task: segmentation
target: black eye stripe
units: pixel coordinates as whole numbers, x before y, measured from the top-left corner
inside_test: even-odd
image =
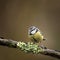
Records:
[[[30,30],[32,31],[36,29],[36,28],[32,29]]]
[[[37,28],[36,28],[36,32],[34,34],[39,31],[38,30]],[[35,29],[34,29],[30,32],[34,31]],[[34,35],[31,33],[30,33],[30,35]]]
[[[37,27],[33,26],[29,28],[29,30],[28,34],[33,35],[31,32],[35,31],[35,33],[34,34],[39,31],[39,30]]]

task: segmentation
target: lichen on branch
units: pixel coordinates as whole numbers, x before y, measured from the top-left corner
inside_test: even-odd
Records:
[[[20,49],[25,51],[26,52],[38,53],[43,52],[43,50],[40,46],[39,48],[37,44],[33,44],[33,42],[23,43],[25,42],[18,42],[17,45],[19,49],[20,47]]]

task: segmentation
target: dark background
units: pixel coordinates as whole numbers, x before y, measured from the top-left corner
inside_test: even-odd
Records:
[[[42,32],[44,36],[47,40],[47,41],[40,43],[51,49],[60,50],[60,0],[0,0],[0,36],[3,36],[4,38],[11,39],[19,41],[23,41],[26,42],[30,41],[28,38],[28,33],[27,35],[28,29],[29,27],[33,25],[39,28]],[[39,54],[38,55],[34,54],[27,54],[17,49],[11,48],[0,46],[0,60],[46,60],[44,59],[49,60],[57,60],[57,59],[50,57]]]

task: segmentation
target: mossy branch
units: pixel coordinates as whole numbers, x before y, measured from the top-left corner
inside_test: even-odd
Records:
[[[18,42],[10,39],[0,39],[0,45],[9,47],[16,48],[17,48],[27,53],[28,53],[41,54],[53,57],[60,59],[60,51],[52,50],[53,49],[43,48],[41,47],[36,44],[34,44],[31,42],[26,43],[22,42]]]

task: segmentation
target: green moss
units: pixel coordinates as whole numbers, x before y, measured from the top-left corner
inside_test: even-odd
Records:
[[[33,44],[33,42],[23,43],[25,42],[19,42],[18,41],[17,46],[19,49],[25,51],[23,52],[27,52],[30,53],[28,52],[38,53],[43,52],[43,49],[36,44]]]

